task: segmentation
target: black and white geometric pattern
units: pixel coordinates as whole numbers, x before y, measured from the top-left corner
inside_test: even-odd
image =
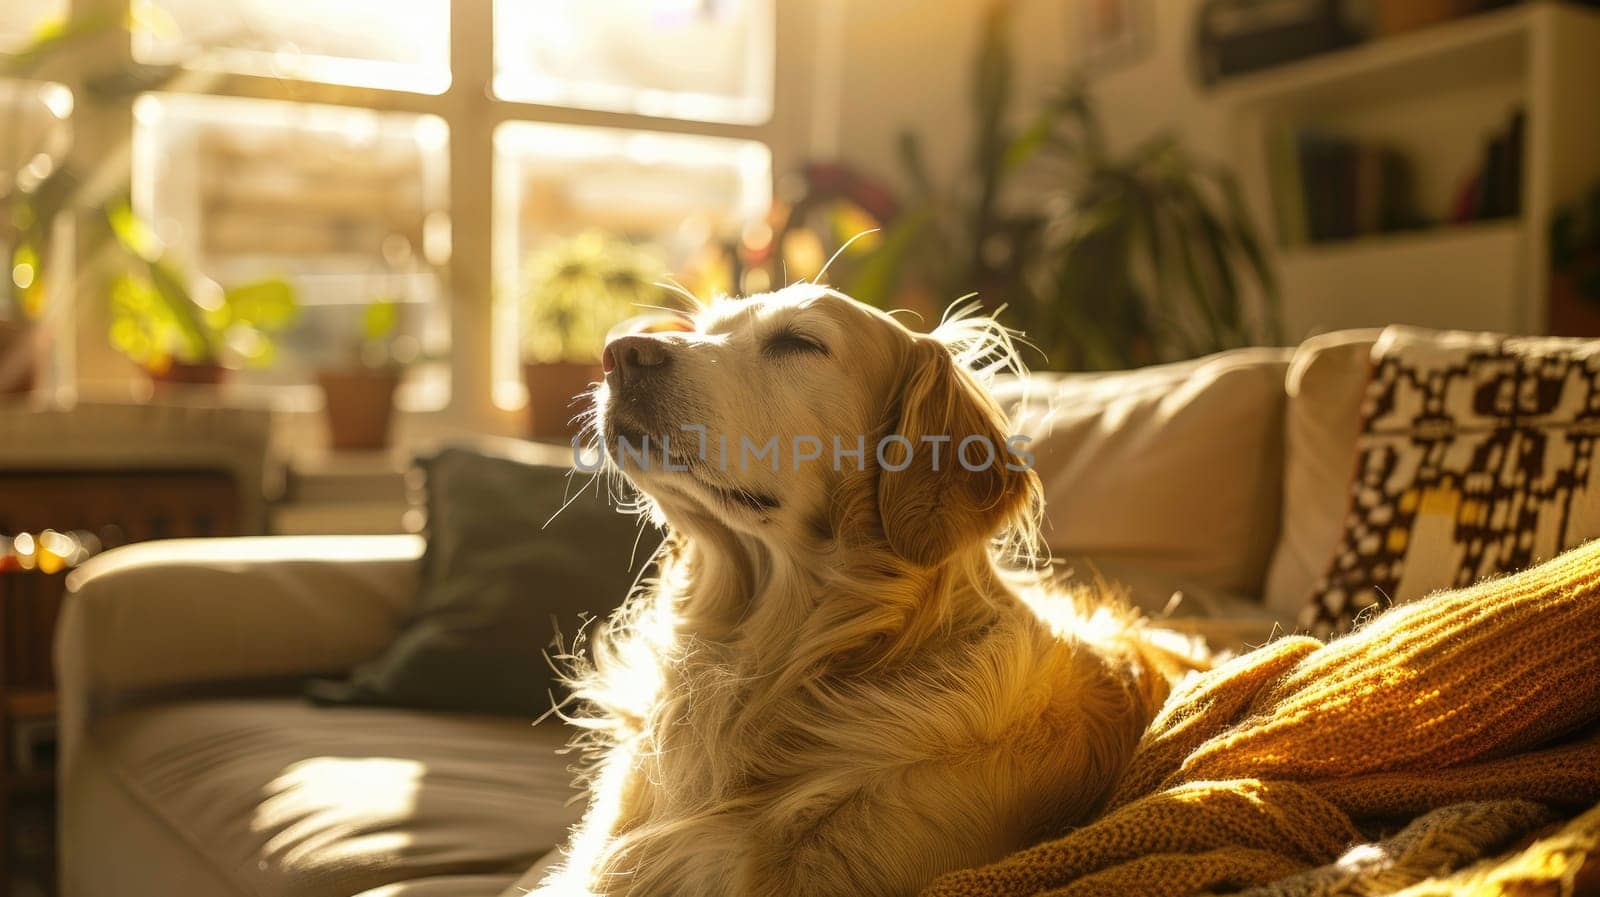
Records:
[[[1365,613],[1440,589],[1468,585],[1486,576],[1520,570],[1600,534],[1600,484],[1591,477],[1600,430],[1600,341],[1541,338],[1516,338],[1391,327],[1373,348],[1373,369],[1364,400],[1349,505],[1340,544],[1299,623],[1319,637],[1345,631]]]

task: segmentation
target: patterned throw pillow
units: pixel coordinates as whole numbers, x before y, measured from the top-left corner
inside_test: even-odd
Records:
[[[1516,571],[1600,535],[1600,479],[1592,475],[1600,429],[1600,341],[1547,338],[1518,338],[1391,326],[1373,348],[1373,372],[1365,394],[1348,510],[1340,543],[1299,624],[1323,636],[1347,629],[1365,612],[1500,573]]]

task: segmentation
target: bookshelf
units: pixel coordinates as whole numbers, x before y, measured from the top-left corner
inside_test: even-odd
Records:
[[[1272,236],[1284,291],[1284,320],[1291,340],[1325,330],[1392,323],[1536,333],[1546,330],[1549,287],[1548,222],[1553,211],[1600,178],[1600,10],[1534,0],[1225,81],[1214,91],[1252,210]],[[1306,197],[1285,196],[1284,133],[1313,133],[1359,146],[1377,146],[1406,159],[1416,228],[1358,235],[1324,225],[1320,240],[1312,240],[1297,213]],[[1498,171],[1518,171],[1511,187],[1520,200],[1515,214],[1460,222],[1463,181],[1483,164],[1487,139],[1496,132],[1509,135],[1501,144],[1522,157],[1520,165]],[[1508,127],[1515,109],[1523,113],[1519,132]]]

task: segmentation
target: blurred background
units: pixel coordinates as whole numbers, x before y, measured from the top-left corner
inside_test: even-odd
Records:
[[[416,446],[458,433],[566,440],[574,395],[593,379],[604,334],[642,309],[723,293],[752,293],[813,276],[839,251],[826,279],[865,301],[932,315],[970,295],[1032,339],[1031,366],[1074,371],[1136,367],[1252,344],[1291,344],[1319,331],[1396,323],[1520,332],[1600,333],[1600,11],[1582,3],[1398,0],[529,0],[0,0],[0,386],[10,449],[44,452],[51,426],[84,445],[146,452],[163,414],[209,414],[262,434],[281,472],[262,503],[294,518],[293,483],[364,470],[389,476]]]

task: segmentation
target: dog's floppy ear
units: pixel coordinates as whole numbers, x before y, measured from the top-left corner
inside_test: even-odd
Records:
[[[991,538],[1030,497],[1030,485],[1037,476],[1030,470],[1016,470],[1018,458],[1007,451],[1006,416],[986,391],[956,364],[949,351],[933,338],[918,338],[908,361],[898,405],[898,421],[883,449],[878,486],[878,510],[886,540],[897,555],[920,566],[935,566],[960,548]],[[961,455],[961,446],[972,437],[983,437],[983,444],[973,439]],[[912,453],[908,463],[904,454],[908,443]]]

